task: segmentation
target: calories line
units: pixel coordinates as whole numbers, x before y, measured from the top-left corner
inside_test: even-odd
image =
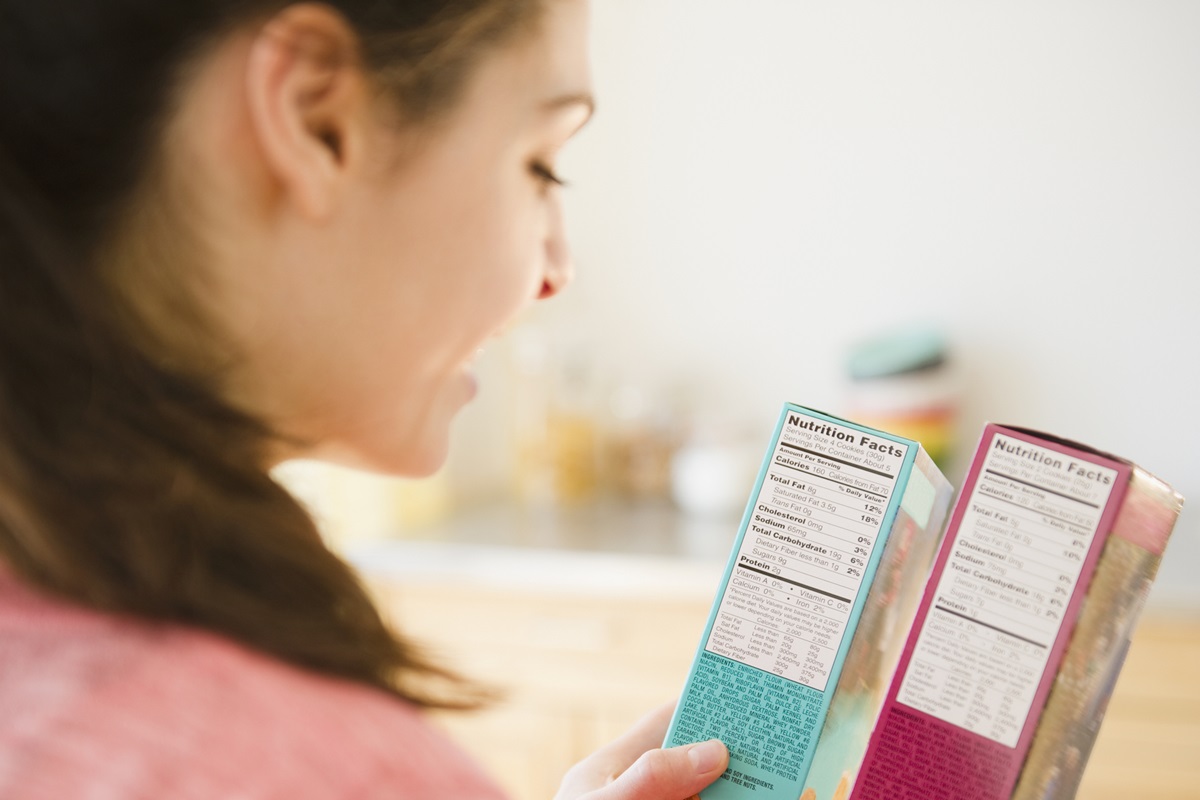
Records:
[[[1086,501],[1074,496],[1053,490],[1035,483],[1023,480],[988,468],[983,471],[1027,486],[1089,506],[1093,508],[1101,508],[1097,504]]]
[[[811,455],[818,458],[842,464],[871,473],[879,475],[889,480],[894,482],[895,477],[885,472],[814,451],[785,442],[778,443],[784,447]]]
[[[789,469],[799,472],[807,477],[811,479],[818,479],[830,481],[832,483],[847,487],[871,496],[881,501],[886,502],[888,498],[886,496],[857,487],[845,482],[835,480],[825,475],[818,475],[803,469],[780,463],[776,461],[772,461],[773,466],[780,468]]]

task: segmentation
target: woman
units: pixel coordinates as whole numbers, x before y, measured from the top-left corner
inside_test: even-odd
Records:
[[[584,0],[340,0],[326,4],[238,0],[0,1],[0,500],[0,797],[495,797],[497,791],[462,754],[423,723],[419,708],[470,704],[465,687],[387,629],[349,569],[325,549],[299,505],[267,475],[273,465],[292,456],[321,457],[400,475],[427,475],[443,462],[451,419],[476,390],[470,364],[477,349],[534,299],[552,296],[570,279],[554,156],[591,113]],[[718,741],[659,751],[667,713],[661,710],[567,775],[560,797],[685,798],[723,772],[728,757]]]

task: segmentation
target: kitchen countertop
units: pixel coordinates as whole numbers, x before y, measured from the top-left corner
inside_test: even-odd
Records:
[[[407,531],[401,536],[343,544],[341,551],[368,579],[401,580],[408,582],[469,581],[472,585],[546,591],[603,594],[712,597],[737,532],[739,519],[686,516],[667,503],[639,503],[600,502],[575,508],[530,509],[512,505],[496,505],[463,511],[440,523]]]
[[[397,535],[344,543],[337,548],[367,577],[421,582],[465,579],[476,585],[560,591],[665,594],[682,592],[711,597],[726,562],[740,521],[737,517],[708,517],[687,515],[667,501],[628,503],[609,500],[576,507],[527,508],[514,503],[498,503],[461,510],[436,524],[415,527]],[[1195,619],[1200,602],[1191,584],[1184,592],[1160,580],[1151,590],[1146,612],[1152,614]]]

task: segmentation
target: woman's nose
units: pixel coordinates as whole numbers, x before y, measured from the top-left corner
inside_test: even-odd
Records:
[[[573,277],[574,271],[569,245],[566,236],[561,202],[557,194],[551,201],[549,228],[545,244],[545,270],[541,287],[537,295],[538,299],[548,299],[563,290]]]

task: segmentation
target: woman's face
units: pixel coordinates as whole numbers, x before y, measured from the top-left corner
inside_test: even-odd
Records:
[[[477,392],[471,363],[484,343],[538,297],[548,297],[566,285],[571,271],[554,168],[556,153],[591,115],[585,0],[549,0],[537,30],[483,59],[456,108],[421,131],[415,143],[381,121],[365,140],[368,168],[340,199],[339,211],[317,232],[294,238],[259,288],[250,331],[243,393],[281,432],[315,444],[313,449],[285,454],[323,457],[395,474],[418,475],[434,471],[444,462],[452,418]]]

